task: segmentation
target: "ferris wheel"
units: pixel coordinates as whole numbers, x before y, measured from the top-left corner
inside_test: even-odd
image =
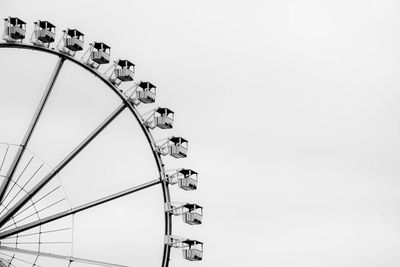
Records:
[[[186,158],[188,153],[188,141],[181,136],[170,136],[156,141],[151,132],[157,129],[172,129],[174,120],[174,111],[165,107],[156,107],[147,112],[140,113],[138,106],[154,103],[156,96],[156,85],[146,81],[134,82],[135,64],[126,59],[110,60],[110,46],[102,42],[93,42],[84,50],[84,34],[76,29],[66,29],[54,47],[52,45],[56,39],[56,27],[48,21],[39,20],[33,24],[34,28],[28,44],[23,42],[26,36],[26,23],[17,17],[7,17],[4,21],[3,41],[0,45],[0,49],[24,50],[47,54],[56,58],[57,62],[35,111],[20,143],[14,144],[1,139],[0,151],[0,267],[11,266],[46,266],[46,258],[60,262],[59,266],[101,266],[120,267],[124,265],[83,257],[75,257],[69,249],[61,249],[56,254],[51,248],[59,244],[70,244],[74,241],[70,239],[74,226],[73,216],[81,214],[103,205],[110,205],[134,193],[156,186],[161,186],[164,211],[161,215],[164,222],[164,242],[160,245],[163,249],[161,267],[168,267],[172,248],[181,248],[184,259],[191,261],[200,261],[203,257],[203,243],[197,240],[173,235],[172,226],[175,217],[181,216],[184,223],[191,225],[203,224],[203,207],[195,203],[181,202],[172,202],[170,195],[170,184],[186,191],[196,190],[198,185],[198,173],[191,169],[182,168],[174,169],[166,169],[162,157]],[[157,168],[158,177],[136,186],[130,187],[76,206],[72,205],[59,177],[64,169],[101,134],[124,112],[128,112],[140,127],[148,143]],[[92,74],[113,92],[121,103],[100,124],[56,165],[52,166],[30,149],[30,140],[41,118],[46,111],[45,107],[65,62],[69,62]],[[76,57],[79,50],[83,52],[80,58]]]

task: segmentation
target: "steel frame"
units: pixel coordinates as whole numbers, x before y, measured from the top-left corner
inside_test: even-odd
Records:
[[[149,182],[152,184],[147,187],[160,183],[162,188],[164,205],[170,202],[170,194],[167,179],[166,180],[164,165],[156,146],[155,141],[149,130],[143,122],[140,115],[136,109],[120,91],[104,76],[96,70],[71,56],[50,48],[21,43],[0,43],[0,48],[13,48],[30,50],[42,52],[54,55],[58,57],[60,62],[69,61],[81,67],[94,75],[106,84],[122,101],[123,105],[116,110],[120,110],[114,118],[122,111],[125,107],[129,109],[139,124],[149,144],[156,162],[160,177],[157,183]],[[58,165],[62,167],[56,172],[52,172],[44,178],[38,187],[35,187],[35,191],[31,193],[36,194],[46,183],[84,148],[94,137],[112,121],[113,117],[104,127],[100,126],[101,130],[97,134],[91,135],[80,144],[84,147],[78,147]],[[165,226],[164,231],[165,236],[171,235],[172,231],[172,216],[170,212],[164,211]],[[163,267],[168,267],[169,265],[171,247],[167,244],[164,245],[163,255],[161,265]],[[42,111],[48,96],[47,95],[41,108],[39,106],[32,121],[35,121],[32,126],[27,130],[27,136],[31,127],[32,131],[27,138],[27,142],[35,127],[34,127]],[[13,216],[23,205],[21,200],[16,207],[5,214],[0,220],[0,225],[4,225],[4,220]],[[53,74],[46,91],[50,92],[61,68],[60,69]],[[4,194],[5,189],[7,185],[0,185],[0,194]],[[28,194],[28,197],[24,198],[25,203],[31,199],[32,195]],[[96,206],[105,202],[97,203]],[[70,214],[63,216],[64,217],[70,215]],[[94,133],[99,129],[97,128]],[[36,113],[38,114],[36,119]]]
[[[101,266],[110,267],[127,267],[129,266],[115,264],[104,262],[75,257],[69,256],[65,256],[51,253],[47,253],[38,251],[33,251],[25,249],[7,247],[5,246],[0,246],[0,251],[16,252],[19,253],[45,257],[62,260],[66,260],[70,262],[77,262]],[[1,264],[0,267],[2,266]]]
[[[0,204],[2,201],[5,193],[11,180],[12,180],[14,174],[23,155],[37,123],[43,110],[45,105],[54,85],[60,71],[63,65],[65,58],[59,58],[54,70],[48,83],[47,87],[37,108],[30,124],[28,128],[17,152],[6,175],[6,176],[2,183],[0,187]]]

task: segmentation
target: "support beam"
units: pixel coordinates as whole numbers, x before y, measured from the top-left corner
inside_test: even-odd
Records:
[[[121,265],[110,263],[99,261],[91,260],[87,259],[61,255],[57,254],[49,253],[44,252],[27,250],[28,249],[13,248],[4,246],[0,246],[0,250],[2,251],[6,251],[10,252],[17,253],[32,255],[45,257],[72,262],[76,262],[94,265],[100,266],[111,267],[129,267],[125,265]],[[6,265],[0,265],[0,267]]]
[[[37,123],[48,99],[54,85],[61,69],[63,65],[65,59],[60,57],[54,69],[41,100],[37,108],[29,126],[26,132],[14,158],[0,186],[0,203],[2,203],[4,196],[16,170],[23,155],[30,139]]]
[[[29,201],[49,182],[73,159],[100,133],[125,109],[126,105],[122,104],[104,121],[80,144],[65,158],[49,173],[37,184],[23,197],[12,207],[0,218],[0,227],[4,226],[4,224],[8,221]]]
[[[24,225],[0,233],[0,240],[17,234],[22,232],[51,222],[83,211],[100,205],[105,203],[122,197],[142,190],[153,186],[158,184],[162,182],[161,180],[158,179],[151,181],[138,186],[133,187],[111,195],[82,205],[72,209],[55,214]]]
[[[140,125],[148,141],[153,152],[154,157],[157,163],[158,169],[161,175],[161,180],[164,180],[161,185],[163,191],[164,203],[170,203],[170,195],[169,191],[168,184],[165,180],[164,165],[160,156],[155,149],[155,144],[153,138],[148,129],[142,122],[140,115],[133,105],[129,103],[125,96],[104,76],[94,69],[82,62],[74,58],[60,52],[54,49],[50,49],[45,47],[32,45],[23,43],[5,43],[0,43],[0,48],[13,48],[24,49],[43,52],[61,57],[63,57],[70,62],[75,64],[79,66],[92,74],[100,80],[107,86],[126,104],[128,108],[132,113]],[[165,211],[165,235],[171,235],[172,231],[172,215]],[[165,244],[164,249],[162,263],[162,267],[168,267],[171,247]]]

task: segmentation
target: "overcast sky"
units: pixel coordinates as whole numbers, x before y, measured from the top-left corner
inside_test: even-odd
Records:
[[[189,158],[182,160],[166,160],[167,167],[192,167],[200,172],[199,191],[187,193],[172,188],[173,201],[194,201],[205,206],[204,225],[189,227],[174,219],[174,234],[196,238],[205,242],[204,261],[192,263],[183,261],[179,250],[172,253],[170,267],[195,266],[238,266],[309,267],[400,266],[400,182],[400,108],[398,104],[400,79],[400,3],[396,1],[311,1],[195,1],[189,0],[149,1],[75,1],[32,1],[0,0],[0,17],[17,16],[29,23],[28,31],[32,31],[32,23],[38,19],[51,21],[60,29],[77,28],[86,34],[86,42],[103,41],[112,47],[112,58],[128,58],[137,65],[136,79],[153,81],[158,87],[157,105],[167,106],[176,111],[176,128],[165,132],[158,130],[154,134],[158,139],[170,135],[181,135],[189,139]],[[158,266],[161,257],[162,231],[161,191],[151,189],[148,193],[141,192],[130,205],[118,203],[105,210],[100,210],[92,226],[89,218],[82,217],[75,240],[84,244],[90,239],[101,238],[111,228],[117,241],[108,247],[79,245],[74,251],[84,258],[83,252],[106,259],[103,251],[118,250],[121,254],[111,253],[110,258],[134,266]],[[53,166],[119,104],[116,98],[104,90],[97,94],[96,79],[72,65],[66,67],[53,95],[59,101],[50,102],[46,108],[49,113],[41,122],[43,143],[32,141],[32,150]],[[93,148],[91,156],[83,154],[74,168],[68,168],[60,176],[71,195],[82,196],[92,184],[84,179],[102,174],[115,175],[121,180],[118,185],[103,178],[93,196],[101,195],[104,188],[124,189],[127,173],[139,178],[132,185],[153,179],[154,165],[142,170],[151,155],[136,125],[127,126],[122,120],[133,120],[126,113],[117,124],[97,141],[107,158]],[[54,58],[28,51],[0,51],[1,103],[2,141],[18,143],[18,139],[9,128],[23,132],[55,63]],[[100,218],[126,215],[124,208],[135,207],[135,214],[148,213],[148,217],[132,218],[136,224],[107,223]],[[95,170],[112,161],[119,169]],[[29,79],[15,81],[19,67]],[[123,162],[131,153],[136,155],[135,163],[131,165]],[[79,116],[83,114],[92,115],[92,125]],[[76,137],[63,141],[62,136],[76,133]],[[123,137],[131,148],[124,150]],[[76,184],[67,182],[82,175]],[[142,106],[141,113],[152,108]],[[148,248],[147,252],[137,251],[141,248]],[[119,208],[120,213],[109,213]],[[45,147],[48,152],[38,152]]]

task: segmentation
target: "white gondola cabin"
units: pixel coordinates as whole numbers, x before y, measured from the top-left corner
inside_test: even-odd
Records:
[[[200,205],[188,203],[177,203],[171,202],[166,204],[166,211],[170,213],[175,216],[182,216],[184,222],[191,225],[197,225],[202,224],[203,216],[203,209]]]
[[[125,82],[129,81],[133,81],[134,77],[135,65],[128,60],[119,60],[117,63],[115,68],[114,71],[115,78],[119,79],[121,81]]]
[[[90,59],[99,64],[108,64],[110,61],[110,47],[107,45],[101,42],[94,42],[92,45],[91,57],[92,58]]]
[[[186,158],[188,153],[188,141],[181,137],[171,137],[168,141],[167,150],[167,154],[168,154],[175,158]]]
[[[168,235],[169,236],[165,236],[165,243],[172,247],[177,248],[182,248],[184,258],[191,261],[198,261],[202,260],[203,256],[203,243],[199,241],[176,236]]]
[[[44,46],[48,47],[50,43],[54,42],[55,38],[55,29],[56,27],[54,25],[47,21],[40,21],[40,20],[34,23],[34,30],[32,35],[31,42],[36,45]]]
[[[59,42],[57,46],[57,49],[61,52],[67,54],[71,56],[74,56],[77,51],[79,51],[83,50],[84,42],[84,34],[79,31],[76,29],[68,29],[63,31],[63,35]]]
[[[18,41],[23,42],[21,41],[25,38],[26,32],[26,23],[20,19],[16,17],[9,17],[5,19],[4,20],[4,28],[3,39],[8,42],[14,42]]]
[[[65,47],[72,51],[79,51],[83,50],[84,42],[84,34],[79,31],[76,29],[68,29],[64,32],[66,33]]]
[[[167,108],[160,108],[160,107],[155,110],[154,119],[154,125],[162,129],[170,129],[173,127],[174,117],[174,112],[171,110]]]
[[[178,171],[178,186],[182,189],[188,191],[192,190],[196,190],[198,185],[198,173],[190,169],[180,169],[182,170]]]
[[[149,82],[143,82],[141,81],[138,86],[138,91],[137,89],[136,94],[137,100],[141,101],[143,103],[153,103],[155,102],[156,94],[156,86],[152,84]]]
[[[187,247],[188,248],[183,248],[183,256],[186,260],[193,261],[201,261],[203,257],[203,243],[199,241],[195,240],[186,240],[181,243],[185,244]]]
[[[183,210],[182,217],[183,215],[183,221],[188,224],[193,225],[197,225],[202,224],[203,214],[203,207],[200,206],[196,204],[189,204],[189,203],[182,206]]]

